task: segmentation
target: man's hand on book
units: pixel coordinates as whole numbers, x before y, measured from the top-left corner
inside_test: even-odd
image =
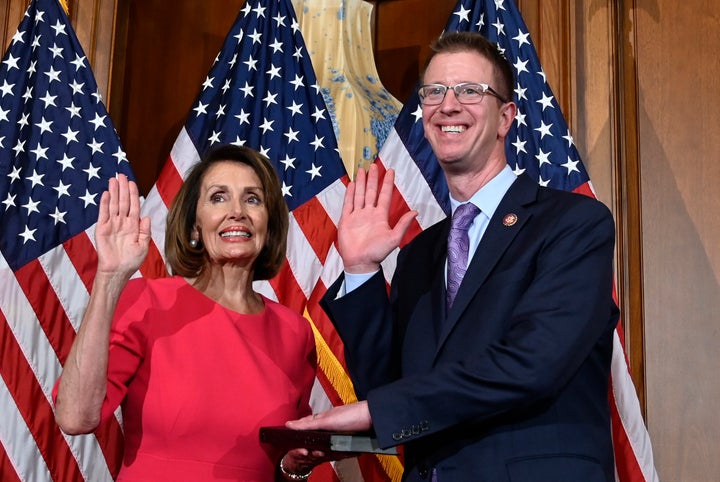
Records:
[[[360,432],[369,431],[372,427],[372,421],[368,407],[367,400],[335,407],[327,411],[307,416],[297,420],[287,422],[285,426],[297,430],[325,430],[349,432]]]

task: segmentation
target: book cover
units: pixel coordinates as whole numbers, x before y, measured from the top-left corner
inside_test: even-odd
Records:
[[[261,442],[271,444],[289,450],[296,448],[305,448],[309,450],[320,450],[326,452],[346,452],[397,455],[397,447],[385,449],[379,447],[377,439],[371,433],[358,433],[336,432],[320,430],[295,430],[282,426],[267,426],[260,428],[259,436]]]

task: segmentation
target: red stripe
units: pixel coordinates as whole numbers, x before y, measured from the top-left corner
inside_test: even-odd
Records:
[[[16,278],[28,301],[33,308],[41,326],[61,363],[65,363],[76,334],[43,269],[38,260],[34,260],[24,266],[16,272]],[[113,418],[97,431],[96,435],[105,459],[111,472],[117,473],[120,465],[118,457],[122,452],[122,433],[117,420]],[[83,239],[89,242],[88,237],[81,233],[73,239],[78,242],[75,246],[81,245]]]
[[[308,311],[315,325],[330,349],[333,353],[343,368],[347,373],[347,368],[344,356],[344,345],[334,326],[329,318],[319,304],[320,300],[327,290],[320,280],[314,289],[308,302]]]
[[[339,406],[345,404],[335,388],[330,381],[327,376],[328,375],[319,368],[316,375],[318,380],[323,388],[323,390],[333,406]]]
[[[183,181],[182,177],[178,171],[171,157],[169,157],[160,173],[155,185],[161,198],[166,206],[170,206],[172,201],[182,185]]]
[[[304,313],[307,301],[305,297],[304,293],[298,284],[287,260],[283,264],[279,273],[273,278],[269,282],[280,303],[290,308],[300,314]]]
[[[609,395],[611,414],[611,423],[615,456],[616,469],[620,482],[645,482],[645,479],[635,455],[630,441],[621,420],[618,410],[617,403],[614,396],[611,382]]]
[[[21,482],[16,472],[14,467],[11,462],[5,450],[4,446],[0,443],[0,479],[4,482]]]
[[[62,244],[66,253],[86,288],[89,294],[91,290],[97,268],[97,253],[94,246],[86,233],[82,232]]]
[[[586,195],[586,196],[597,199],[596,198],[596,197],[590,186],[589,182],[586,182],[573,189],[572,192]]]
[[[168,275],[163,258],[154,240],[151,239],[147,256],[140,268],[140,271],[143,277],[148,278],[160,278]]]
[[[337,236],[336,226],[318,199],[315,197],[293,211],[293,215],[308,242],[312,247],[321,264],[325,264],[327,255]]]
[[[45,461],[53,479],[59,481],[82,481],[83,477],[76,462],[55,421],[53,412],[25,357],[16,341],[4,315],[0,311],[0,372],[17,406],[19,411],[35,441],[39,451]]]

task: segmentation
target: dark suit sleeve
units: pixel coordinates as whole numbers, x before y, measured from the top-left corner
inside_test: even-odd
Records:
[[[542,416],[552,418],[552,423],[584,423],[597,418],[602,431],[607,415],[607,391],[613,331],[617,322],[617,310],[612,300],[613,273],[614,223],[608,210],[601,203],[580,201],[563,206],[562,213],[539,213],[510,246],[478,290],[453,332],[440,348],[432,368],[425,372],[411,374],[386,385],[369,389],[367,396],[374,427],[382,446],[394,445],[448,430],[461,430],[465,427],[491,427],[535,417],[533,423],[541,424]],[[428,354],[413,354],[411,320],[403,347],[403,363],[412,364],[413,357],[420,359]],[[363,355],[359,351],[352,356],[359,360]]]
[[[332,321],[345,345],[345,357],[358,399],[365,399],[369,389],[394,381],[399,376],[399,352],[394,346],[395,340],[385,280],[382,271],[378,271],[372,278],[356,289],[340,298],[336,297],[344,279],[343,275],[332,285],[321,301],[321,305]]]

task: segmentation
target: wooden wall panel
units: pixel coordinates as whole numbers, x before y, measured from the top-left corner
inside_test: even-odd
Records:
[[[627,33],[637,77],[637,115],[641,188],[648,422],[661,481],[716,481],[720,470],[720,418],[717,413],[720,390],[716,375],[720,370],[720,352],[717,341],[720,330],[720,201],[716,187],[720,177],[720,102],[717,96],[717,80],[720,76],[720,3],[714,0],[637,0],[625,3],[622,14],[630,23]]]

